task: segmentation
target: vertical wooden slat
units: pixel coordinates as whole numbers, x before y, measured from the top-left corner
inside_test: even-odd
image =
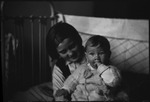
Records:
[[[44,52],[44,61],[43,65],[45,65],[43,67],[45,68],[44,75],[45,75],[44,79],[46,80],[47,75],[46,77],[47,73],[47,56],[46,52],[47,54],[46,49],[46,35],[47,27],[46,29],[47,22],[46,24],[47,20],[47,18],[45,22],[45,23],[43,27],[45,28],[43,28],[44,30],[43,37],[43,41],[44,49],[43,47],[44,51],[43,54]]]
[[[34,49],[33,40],[34,42],[33,36],[34,38],[33,33],[34,35],[33,28],[34,30],[33,24],[33,20],[32,15],[30,20],[31,30],[31,52],[32,58],[31,56],[32,66],[31,64],[32,68],[31,66],[32,70],[32,84],[34,84],[34,57],[33,59],[34,55]]]
[[[20,52],[21,45],[21,41],[20,43],[21,39],[20,32],[21,34],[20,29],[21,23],[20,25],[21,21],[20,23],[20,18],[17,18],[16,21],[16,36],[14,40],[15,40],[15,43],[14,47],[15,45],[14,54],[15,55],[17,59],[16,58],[17,69],[16,76],[17,82],[18,82],[16,86],[17,86],[17,89],[20,89],[21,85],[20,87],[21,83],[21,81],[20,83],[21,79],[20,81],[21,75],[20,71],[21,73],[21,50]],[[17,40],[18,42],[19,40],[19,45],[16,44],[18,44]]]
[[[15,57],[14,61],[14,65],[13,69],[14,67],[13,73],[14,71],[14,76],[15,78],[14,77],[15,85],[16,83],[18,78],[17,77],[17,68],[18,70],[17,62],[17,58],[18,57],[14,56]],[[17,34],[17,30],[16,19],[14,19],[14,36],[15,38]],[[16,87],[16,85],[14,86]],[[15,49],[16,49],[16,48],[15,47]]]
[[[41,49],[42,54],[41,58],[42,57],[41,63],[42,69],[42,82],[46,81],[47,76],[46,78],[47,70],[46,71],[47,67],[46,65],[47,65],[46,51],[46,33],[47,27],[46,29],[47,25],[47,21],[46,17],[43,17],[42,22],[41,20],[42,27],[41,25],[42,29],[42,31],[41,35],[42,33],[41,38],[41,44],[42,42],[41,46],[42,45],[41,47],[42,51]]]
[[[21,40],[21,64],[20,68],[21,66],[20,70],[21,68],[20,74],[21,72],[21,87],[23,87],[23,77],[24,63],[24,27],[23,29],[24,19],[22,18],[20,19],[22,20],[20,26]]]
[[[6,75],[5,68],[6,68],[5,65],[6,61],[5,63],[5,45],[4,40],[5,42],[4,37],[4,31],[3,33],[4,25],[4,20],[3,11],[4,1],[2,1],[1,4],[1,60],[2,64],[1,62],[2,66],[2,79],[3,85],[2,83],[3,87],[2,89],[3,93],[2,91],[3,95],[3,100],[4,102],[9,100],[8,99],[7,96],[8,98],[8,87],[7,83],[9,83],[7,81],[9,80],[5,78],[7,77],[6,76],[5,73]]]
[[[39,82],[41,82],[41,36],[42,26],[41,21],[41,17],[40,15],[39,22]]]

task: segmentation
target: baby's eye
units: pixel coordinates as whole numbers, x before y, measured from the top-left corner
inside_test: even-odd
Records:
[[[89,55],[93,56],[95,54],[93,53],[89,53]]]
[[[101,55],[106,54],[104,52],[100,52],[99,55]]]

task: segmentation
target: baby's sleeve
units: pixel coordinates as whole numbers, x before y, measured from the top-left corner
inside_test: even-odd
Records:
[[[120,72],[117,68],[113,66],[109,66],[109,68],[104,72],[103,73],[101,76],[106,84],[111,87],[115,87],[115,86],[119,85],[120,81],[121,81],[121,77]]]

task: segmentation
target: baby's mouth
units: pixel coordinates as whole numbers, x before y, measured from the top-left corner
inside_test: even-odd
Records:
[[[101,61],[99,60],[95,60],[94,63],[97,64],[101,64]]]
[[[97,69],[98,67],[101,63],[101,61],[100,60],[96,60],[94,61],[94,65]]]
[[[77,58],[77,54],[76,53],[74,54],[69,58],[73,59],[76,59]]]
[[[98,68],[98,65],[97,64],[93,64],[93,68],[96,69]]]

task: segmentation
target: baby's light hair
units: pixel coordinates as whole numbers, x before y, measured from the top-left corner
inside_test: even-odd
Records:
[[[108,39],[103,36],[97,35],[93,35],[95,36],[90,37],[87,41],[85,45],[85,52],[88,46],[93,47],[98,46],[98,45],[105,51],[110,51],[110,44],[108,40],[106,40]]]

